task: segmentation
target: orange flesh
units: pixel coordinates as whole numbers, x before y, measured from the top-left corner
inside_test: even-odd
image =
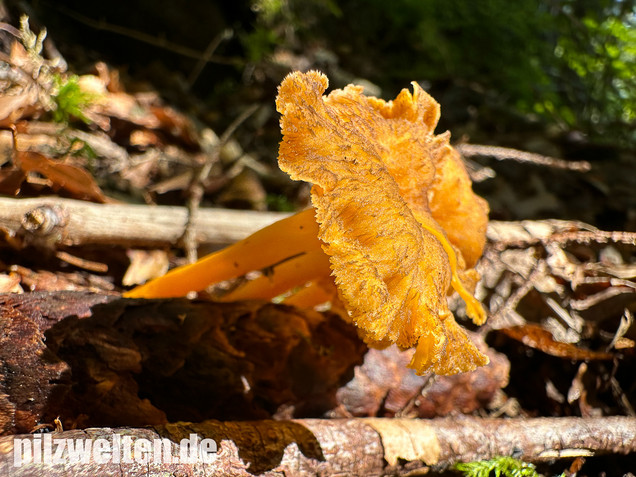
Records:
[[[334,290],[326,290],[319,279],[310,283],[289,297],[284,299],[283,303],[305,309],[314,307],[318,305],[333,301],[334,297]]]

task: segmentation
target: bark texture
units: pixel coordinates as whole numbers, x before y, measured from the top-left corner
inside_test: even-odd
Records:
[[[228,303],[193,302],[186,300],[123,300],[118,297],[76,292],[0,295],[0,432],[4,434],[30,432],[42,423],[51,423],[58,415],[67,428],[94,426],[141,426],[179,420],[199,421],[210,418],[233,419],[258,419],[268,417],[290,401],[301,415],[318,415],[335,406],[337,389],[351,378],[366,349],[353,328],[332,314],[302,313],[290,307],[260,302]]]
[[[310,312],[264,302],[215,303],[184,300],[124,300],[115,295],[102,295],[83,292],[37,292],[0,295],[0,375],[0,433],[26,433],[59,417],[67,428],[94,426],[142,426],[180,420],[288,418],[326,416],[330,417],[377,416],[434,417],[458,412],[469,413],[488,406],[508,382],[509,363],[503,355],[488,348],[479,334],[472,337],[492,363],[471,373],[447,377],[418,376],[407,366],[413,351],[370,350],[358,339],[355,329],[330,313]]]
[[[174,206],[155,206],[124,204],[99,204],[56,197],[32,199],[0,198],[0,227],[7,235],[24,237],[27,242],[46,243],[52,245],[116,245],[134,247],[166,247],[178,242],[184,232],[188,219],[187,208]],[[289,215],[284,213],[245,211],[218,209],[205,209],[197,212],[195,221],[191,225],[194,238],[200,244],[227,244],[235,242],[268,225]]]
[[[147,429],[91,429],[68,431],[54,434],[51,439],[107,439],[112,445],[114,436],[150,439],[168,438],[175,444],[195,432],[200,438],[213,438],[218,446],[218,455],[213,463],[184,464],[153,462],[112,463],[98,464],[90,458],[87,463],[51,466],[40,463],[27,463],[22,452],[25,448],[18,443],[18,459],[23,465],[14,467],[14,438],[34,440],[33,435],[0,437],[0,475],[47,475],[51,477],[65,475],[159,476],[168,473],[184,476],[229,476],[244,477],[258,475],[270,476],[291,475],[297,476],[320,475],[378,476],[383,475],[405,476],[445,469],[455,463],[486,459],[501,455],[515,455],[527,461],[535,462],[580,456],[633,453],[636,449],[636,419],[623,417],[587,418],[487,419],[465,417],[427,420],[409,419],[294,420],[280,421],[176,423]]]

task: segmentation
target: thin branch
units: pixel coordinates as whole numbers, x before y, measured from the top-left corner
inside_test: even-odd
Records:
[[[187,82],[190,89],[194,84],[203,70],[206,64],[211,61],[213,54],[223,41],[230,39],[233,35],[233,31],[230,29],[226,29],[216,36],[210,43],[190,74]]]
[[[527,162],[549,167],[584,172],[591,170],[591,164],[586,161],[569,161],[539,154],[519,150],[510,148],[486,145],[462,144],[458,144],[454,146],[464,157],[483,156],[487,156],[492,157],[498,160],[505,160],[512,159],[521,162]]]
[[[10,238],[24,234],[50,238],[52,244],[68,245],[109,244],[131,247],[169,247],[178,242],[188,221],[188,211],[185,207],[120,204],[99,204],[56,197],[45,197],[29,199],[19,199],[0,197],[0,227]],[[600,231],[580,221],[546,220],[511,222],[490,221],[488,227],[488,238],[497,249],[523,247],[541,243],[554,242],[605,243],[610,242],[636,244],[636,234],[629,232],[614,232]],[[191,222],[197,243],[208,245],[226,245],[242,239],[262,228],[290,215],[289,213],[250,211],[206,208],[198,210],[196,216]]]
[[[253,104],[240,114],[227,128],[209,153],[205,162],[196,173],[189,188],[189,196],[187,204],[188,214],[188,219],[180,241],[183,243],[189,263],[194,263],[197,259],[197,243],[196,238],[193,232],[193,224],[196,218],[204,192],[204,185],[208,178],[212,167],[218,160],[220,152],[239,126],[257,110],[259,106],[258,104]]]
[[[130,38],[180,55],[186,57],[220,64],[237,65],[244,64],[243,60],[236,58],[229,58],[212,55],[205,56],[206,54],[188,47],[171,42],[163,38],[154,36],[118,25],[111,24],[102,20],[97,21],[92,19],[66,7],[58,5],[58,10],[62,13],[72,18],[77,21],[95,29],[106,31]]]
[[[125,204],[98,204],[82,201],[55,197],[30,199],[4,198],[0,199],[0,230],[10,237],[45,240],[52,245],[58,244],[68,246],[94,244],[110,244],[129,247],[169,247],[177,243],[188,220],[188,210],[183,207],[137,205]],[[219,209],[205,209],[199,211],[192,223],[192,232],[198,244],[215,245],[226,245],[242,239],[260,229],[290,215],[286,213],[246,211]]]

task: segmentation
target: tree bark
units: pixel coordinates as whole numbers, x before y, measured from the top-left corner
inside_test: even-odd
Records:
[[[469,413],[488,406],[508,383],[509,364],[505,356],[488,348],[479,334],[472,337],[492,363],[473,372],[452,376],[417,376],[408,366],[413,350],[402,352],[396,349],[370,350],[358,339],[355,329],[330,313],[317,313],[264,302],[218,303],[178,300],[134,300],[83,292],[27,293],[0,296],[0,433],[25,433],[60,416],[66,427],[151,425],[179,420],[280,418],[325,416],[334,417],[375,416],[436,417],[458,412]]]
[[[113,426],[144,426],[179,420],[230,419],[258,419],[270,417],[281,407],[292,404],[298,416],[320,415],[335,406],[337,390],[352,377],[354,365],[361,363],[366,347],[358,338],[355,329],[333,314],[297,310],[291,307],[263,302],[217,303],[177,300],[133,300],[81,292],[37,293],[0,295],[0,434],[27,433],[59,416],[66,427]]]

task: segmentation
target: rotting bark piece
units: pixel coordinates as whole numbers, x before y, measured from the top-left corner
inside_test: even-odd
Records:
[[[83,294],[54,294],[33,293],[21,295],[7,294],[0,296],[0,326],[2,330],[0,334],[0,433],[30,432],[48,412],[50,403],[63,400],[68,390],[70,366],[48,350],[44,337],[45,331],[56,322],[64,318],[68,313],[83,317],[90,316],[90,307],[109,300],[113,297]]]
[[[282,405],[293,402],[299,415],[316,415],[334,406],[336,390],[350,377],[365,350],[354,329],[333,314],[305,313],[287,306],[258,302],[224,304],[175,300],[140,301],[122,300],[117,297],[65,292],[4,295],[0,301],[4,331],[0,349],[0,363],[6,374],[0,384],[3,433],[30,432],[39,422],[52,422],[58,415],[68,427],[95,425],[113,426],[120,425],[140,426],[181,419],[198,420],[215,417],[244,419],[269,417]]]

